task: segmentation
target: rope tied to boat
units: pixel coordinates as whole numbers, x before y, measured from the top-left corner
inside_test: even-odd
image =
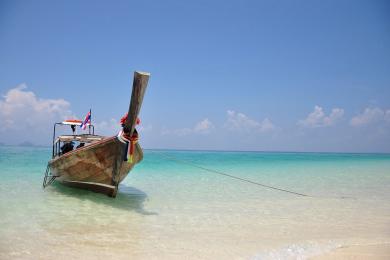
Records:
[[[162,152],[152,151],[159,154],[169,160],[174,161],[178,163],[189,165],[196,168],[209,172],[220,175],[224,176],[244,182],[252,184],[274,190],[291,194],[302,197],[313,198],[337,199],[351,199],[356,200],[356,198],[347,196],[319,196],[302,193],[297,192],[272,186],[264,184],[243,178],[236,176],[220,171],[204,167],[187,160],[179,159],[173,156],[168,155]]]
[[[118,134],[117,137],[119,141],[126,144],[125,152],[124,161],[127,161],[129,163],[133,163],[134,153],[135,149],[135,145],[138,141],[138,134],[135,130],[130,138],[122,129]]]

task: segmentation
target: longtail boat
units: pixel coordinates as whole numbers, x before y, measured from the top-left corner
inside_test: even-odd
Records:
[[[118,135],[109,137],[105,136],[95,135],[95,130],[93,125],[89,121],[88,128],[88,134],[76,134],[75,129],[85,123],[79,120],[68,120],[54,124],[52,157],[47,166],[43,182],[44,188],[56,181],[68,186],[90,190],[96,192],[105,194],[111,197],[116,197],[118,190],[119,183],[125,178],[135,165],[143,159],[143,152],[141,147],[138,142],[138,134],[135,128],[150,74],[136,71],[134,74],[132,93],[128,112],[121,130]],[[56,135],[56,128],[65,125],[70,125],[74,133],[70,135]],[[75,143],[79,144],[74,150],[73,147]]]

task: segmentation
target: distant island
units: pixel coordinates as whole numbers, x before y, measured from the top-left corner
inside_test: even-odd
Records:
[[[34,147],[38,146],[28,141],[25,141],[21,143],[16,146],[32,147]]]
[[[46,148],[50,146],[46,145],[40,144],[35,144],[31,142],[28,141],[24,141],[18,144],[14,145],[11,146],[25,147],[29,147],[42,148]],[[6,146],[7,146],[7,144],[3,144]]]

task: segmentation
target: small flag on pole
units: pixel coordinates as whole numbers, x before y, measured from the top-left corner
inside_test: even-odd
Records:
[[[80,129],[81,127],[84,131],[85,130],[87,125],[91,124],[91,109],[87,114],[85,118],[80,126]]]

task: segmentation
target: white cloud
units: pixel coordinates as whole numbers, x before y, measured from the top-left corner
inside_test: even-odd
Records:
[[[167,135],[171,134],[171,130],[170,130],[164,126],[163,126],[161,131],[161,135]]]
[[[209,133],[214,127],[214,126],[211,121],[207,118],[205,118],[205,119],[197,123],[194,128],[193,131],[199,133]]]
[[[259,122],[250,118],[244,114],[230,110],[228,110],[227,113],[227,120],[224,127],[232,131],[247,132],[252,132],[252,131],[264,133],[264,132],[268,132],[272,131],[276,129],[275,125],[267,118],[266,117],[263,121]]]
[[[178,136],[185,136],[190,134],[193,133],[193,129],[187,128],[184,128],[180,129],[176,129],[172,131],[172,133]]]
[[[321,127],[325,127],[334,125],[338,120],[342,118],[344,114],[344,110],[340,108],[333,108],[330,114],[326,115],[322,107],[316,105],[314,108],[314,111],[309,114],[305,119],[298,121],[298,125],[305,127],[314,128]]]
[[[384,117],[384,118],[386,122],[390,122],[390,110],[386,110]]]
[[[152,131],[153,128],[151,124],[150,124],[143,126],[144,125],[140,125],[135,128],[137,128],[138,132],[143,133]]]
[[[16,129],[45,128],[52,125],[55,120],[62,120],[66,117],[71,115],[70,107],[70,103],[63,99],[45,99],[37,98],[33,92],[27,90],[26,84],[22,84],[10,90],[0,100],[0,115],[1,125],[0,130],[6,131]]]
[[[112,118],[109,120],[105,120],[98,122],[92,122],[92,123],[95,127],[95,134],[104,135],[109,135],[109,136],[117,134],[120,130],[121,129],[120,125],[119,120]]]
[[[37,97],[35,93],[27,90],[26,84],[22,84],[7,91],[4,96],[0,98],[0,124],[1,142],[16,144],[27,141],[37,144],[50,144],[53,127],[53,123],[62,121],[71,118],[77,118],[71,111],[69,102],[63,99],[46,99]],[[111,119],[92,123],[95,125],[95,133],[102,135],[115,135],[120,129],[120,125],[117,119]],[[143,127],[142,131],[146,131],[151,128],[149,127]]]
[[[207,118],[206,118],[201,121],[195,124],[196,125],[192,128],[184,128],[172,130],[166,129],[168,128],[163,128],[161,133],[162,135],[166,135],[173,134],[179,136],[185,136],[194,133],[203,134],[207,134],[209,133],[215,128],[212,122]]]
[[[383,121],[386,122],[390,122],[390,110],[383,110],[377,107],[373,107],[375,108],[367,108],[361,113],[357,115],[350,120],[350,125],[355,126],[361,126],[379,122]]]

